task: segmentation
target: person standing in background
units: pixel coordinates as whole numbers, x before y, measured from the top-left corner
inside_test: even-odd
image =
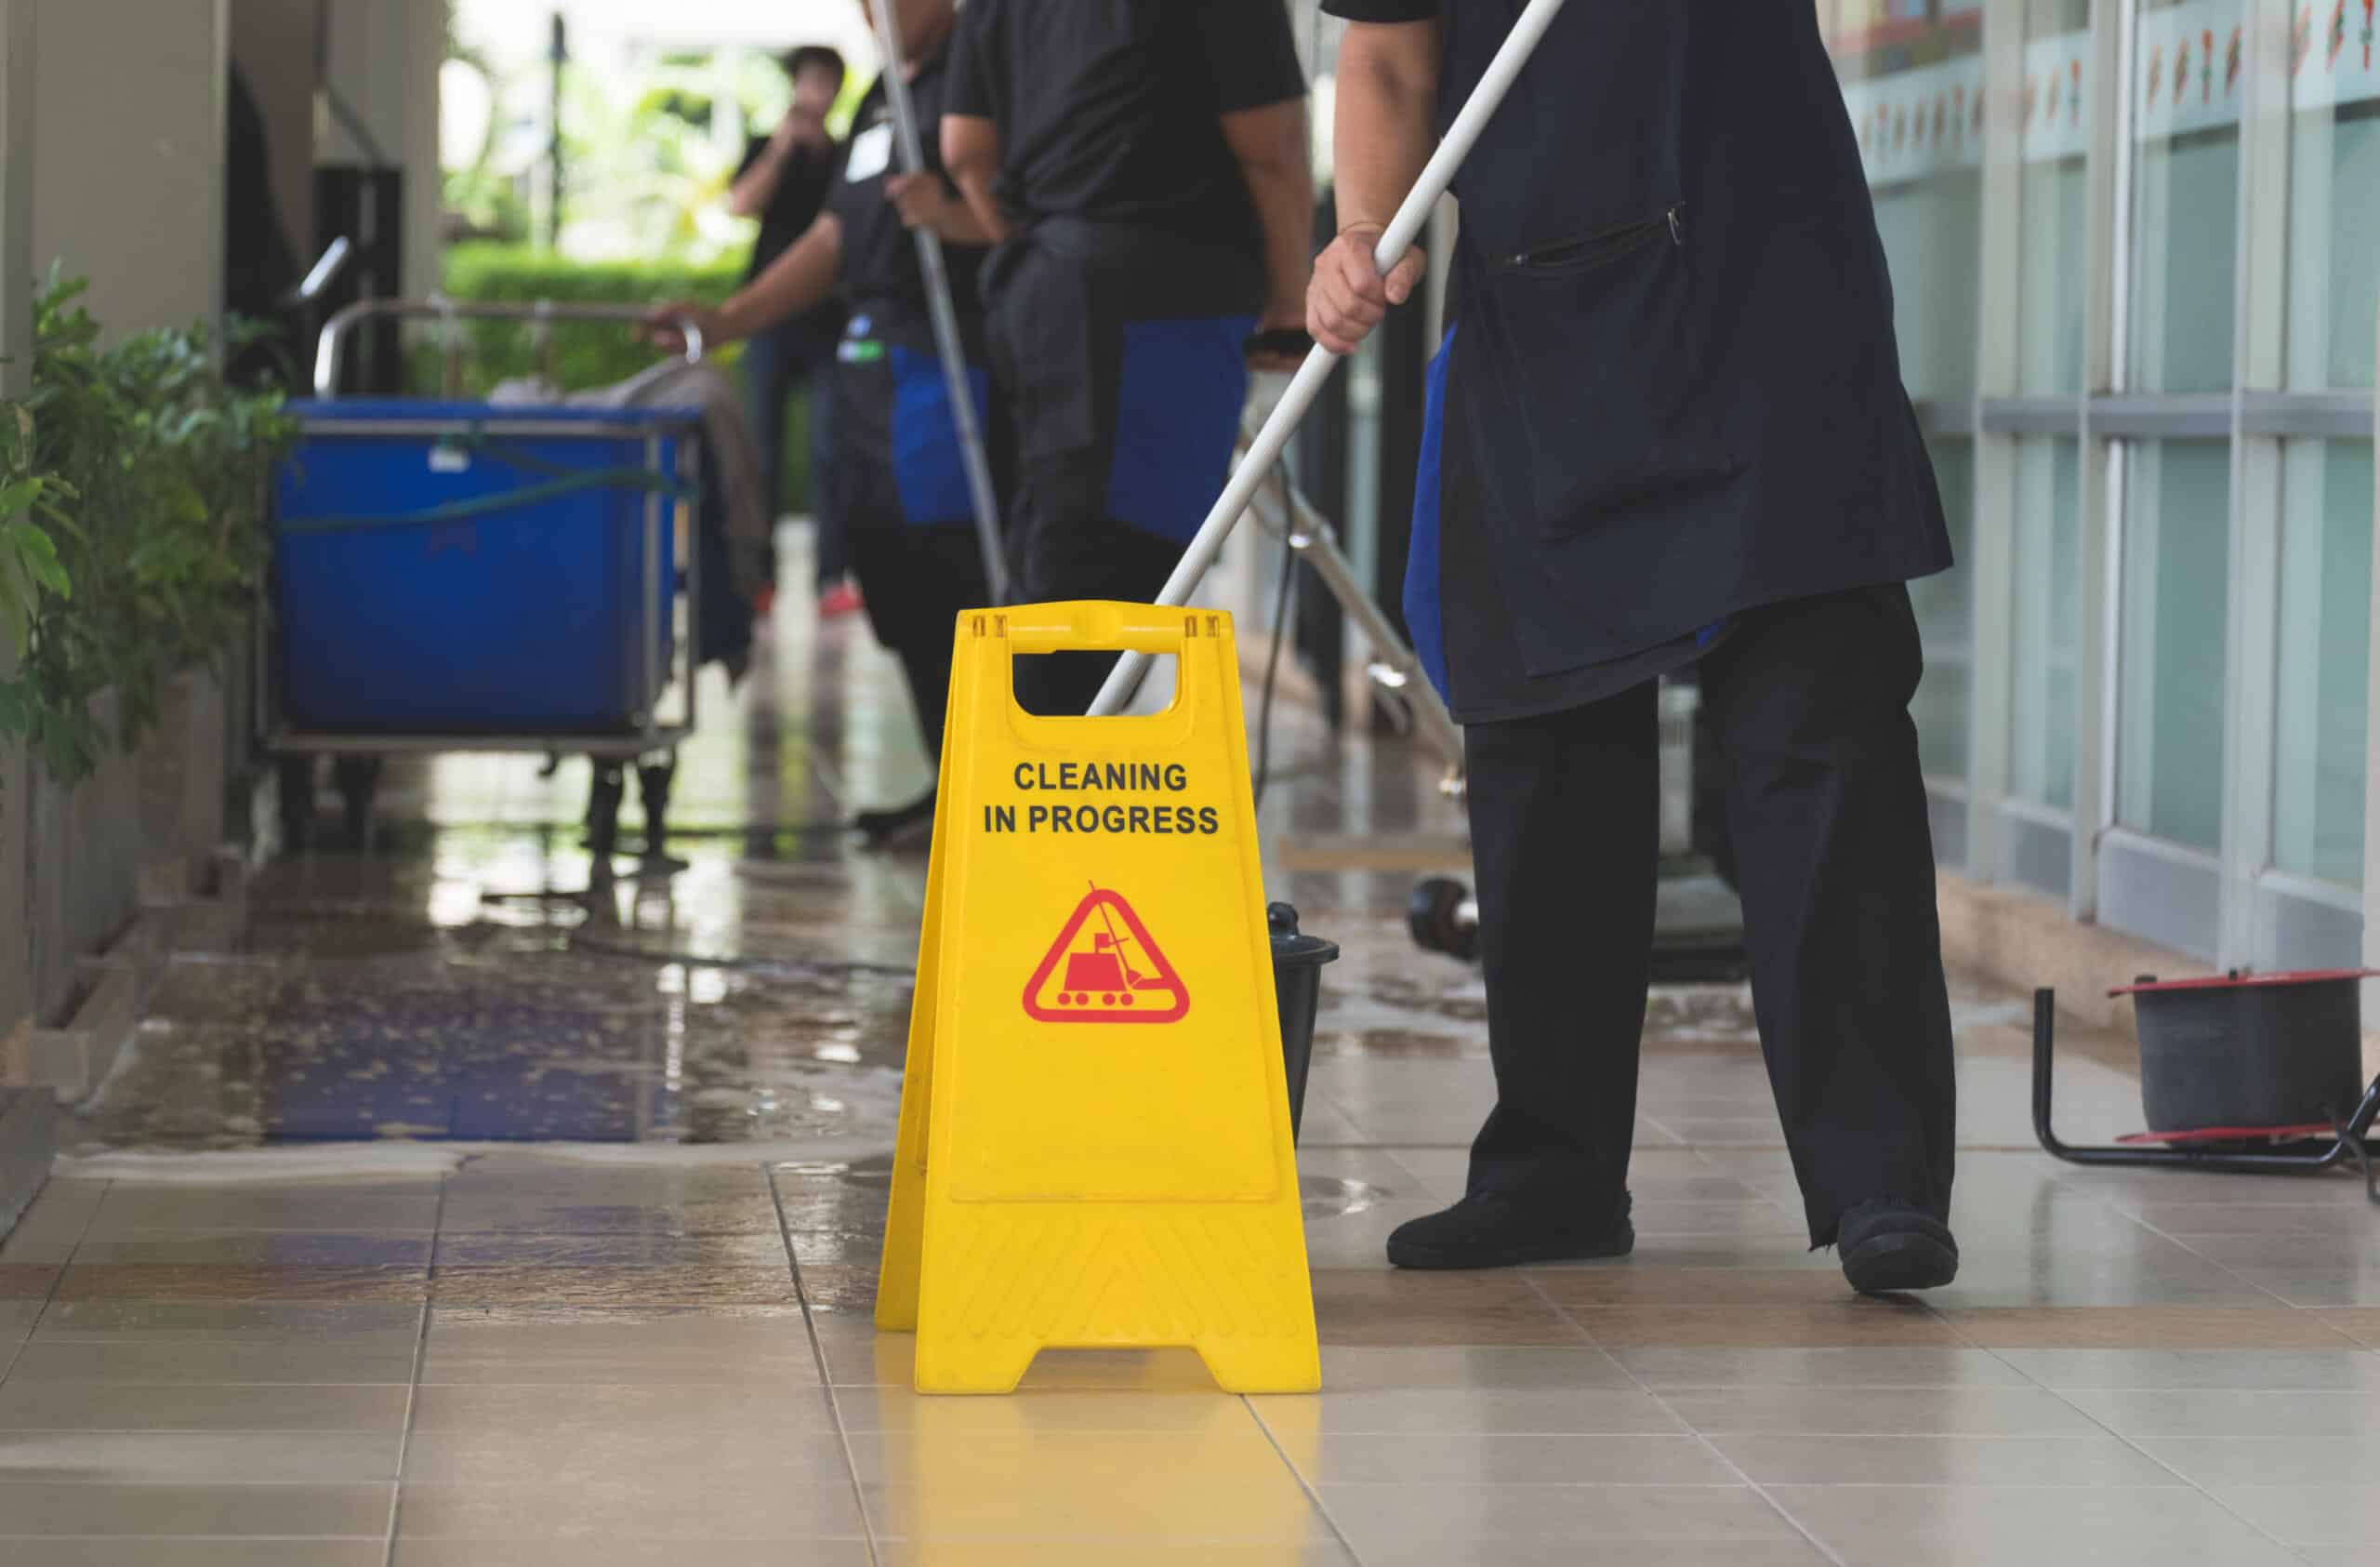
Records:
[[[1005,507],[1012,576],[1023,600],[1152,600],[1159,591],[1226,479],[1252,368],[1294,368],[1302,349],[1313,193],[1303,76],[1283,0],[969,0],[952,46],[943,159],[985,231],[1000,243],[984,272],[991,366],[1013,418],[1019,476]],[[1078,714],[1087,710],[1113,659],[1070,653],[1025,660],[1018,671],[1019,698],[1035,713]]]
[[[832,356],[843,325],[840,303],[831,299],[750,339],[743,357],[754,432],[761,452],[764,485],[774,505],[783,492],[786,409],[794,389],[802,386],[809,402],[810,504],[816,529],[815,585],[822,615],[830,618],[856,609],[859,599],[848,582],[849,560],[843,530],[835,511],[832,474],[835,448]],[[760,222],[745,282],[755,281],[813,225],[825,205],[841,153],[826,124],[847,79],[845,61],[831,46],[811,45],[793,49],[782,61],[794,88],[791,105],[772,135],[752,139],[731,189],[731,211],[735,215]]]
[[[928,166],[918,174],[900,173],[888,86],[880,79],[861,100],[822,212],[758,278],[715,310],[682,301],[661,306],[646,320],[644,335],[667,352],[683,351],[678,322],[692,317],[707,344],[755,339],[838,299],[849,324],[826,373],[835,378],[844,447],[836,469],[836,505],[876,638],[901,661],[928,757],[940,757],[957,621],[991,600],[962,459],[958,422],[932,325],[929,290],[913,230],[931,230],[943,241],[956,321],[979,423],[996,432],[977,281],[989,239],[938,165],[936,130],[948,87],[946,51],[957,14],[952,0],[894,0],[894,16]],[[852,825],[871,843],[886,843],[930,829],[936,801],[932,788],[915,801],[858,813]],[[1007,467],[997,441],[989,455],[997,476]]]

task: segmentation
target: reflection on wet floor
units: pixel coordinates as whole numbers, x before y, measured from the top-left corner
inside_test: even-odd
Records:
[[[2031,1148],[2024,998],[1959,984],[1962,1279],[1923,1303],[1856,1301],[1807,1239],[1741,986],[1661,988],[1649,1004],[1633,1181],[1639,1245],[1627,1263],[1478,1275],[1393,1273],[1382,1253],[1392,1228],[1463,1193],[1466,1143],[1493,1097],[1477,972],[1412,947],[1402,914],[1418,863],[1283,845],[1445,840],[1461,826],[1425,767],[1394,743],[1333,744],[1286,708],[1264,817],[1269,889],[1345,952],[1326,973],[1299,1162],[1326,1390],[1320,1398],[1229,1398],[1187,1351],[1049,1353],[1011,1400],[916,1399],[907,1340],[871,1326],[924,865],[920,853],[859,854],[831,825],[855,803],[906,799],[927,776],[889,665],[849,622],[814,636],[797,609],[782,618],[743,691],[706,690],[707,724],[685,749],[668,847],[685,865],[586,899],[582,767],[460,756],[390,770],[381,852],[267,867],[236,947],[182,956],[158,988],[132,1056],[81,1114],[78,1149],[0,1254],[0,1561],[350,1567],[1197,1565],[1717,1567],[2145,1562],[2254,1567],[2340,1559],[2380,1528],[2380,1231],[2359,1185],[2069,1169]],[[2059,1090],[2066,1131],[2094,1140],[2138,1124],[2138,1087],[2115,1040],[2077,1029]]]
[[[233,950],[181,954],[152,998],[131,1056],[79,1118],[85,1148],[212,1150],[354,1140],[711,1144],[891,1141],[926,870],[922,848],[861,854],[838,826],[857,804],[908,797],[931,776],[892,674],[855,626],[769,638],[739,692],[714,681],[702,694],[711,720],[681,750],[662,866],[622,862],[615,884],[593,895],[582,831],[584,765],[548,772],[536,759],[465,756],[392,762],[383,781],[374,854],[279,860],[261,868],[249,892],[250,925]],[[1360,868],[1276,872],[1274,885],[1349,949],[1326,993],[1317,1052],[1445,1056],[1479,1053],[1483,1002],[1464,965],[1415,954],[1396,920],[1411,874]],[[1271,791],[1267,837],[1291,843],[1302,830],[1452,836],[1460,817],[1401,746],[1332,745],[1310,715],[1284,709],[1276,719],[1283,786]],[[632,846],[643,831],[632,802],[623,831]]]

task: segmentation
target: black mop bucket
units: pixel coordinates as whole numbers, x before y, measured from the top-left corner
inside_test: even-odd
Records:
[[[1340,948],[1334,943],[1298,932],[1298,912],[1289,904],[1275,902],[1268,907],[1272,959],[1293,1133],[1302,1125],[1302,1104],[1308,1081],[1323,966],[1340,957]]]
[[[2143,1102],[2150,1131],[2140,1140],[2195,1144],[2258,1141],[2279,1137],[2331,1136],[2361,1098],[2360,991],[2363,972],[2322,971],[2167,981],[2149,978],[2110,993],[2134,997],[2140,1046]]]

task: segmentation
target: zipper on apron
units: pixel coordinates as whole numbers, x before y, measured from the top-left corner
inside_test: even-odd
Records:
[[[1676,204],[1655,217],[1602,231],[1587,237],[1513,254],[1503,259],[1503,265],[1514,270],[1535,270],[1556,265],[1588,267],[1614,260],[1666,231],[1673,246],[1683,247],[1683,204]]]

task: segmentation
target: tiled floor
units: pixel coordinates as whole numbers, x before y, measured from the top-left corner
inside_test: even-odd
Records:
[[[1387,1229],[1461,1190],[1464,1144],[1489,1093],[1476,977],[1404,940],[1399,874],[1302,870],[1273,878],[1348,955],[1329,974],[1302,1158],[1327,1391],[1316,1398],[1229,1398],[1187,1353],[1046,1355],[1014,1399],[923,1401],[907,1391],[908,1347],[868,1324],[922,861],[854,856],[813,825],[856,793],[893,799],[922,777],[881,664],[855,630],[813,641],[789,621],[751,684],[687,753],[679,878],[627,891],[593,919],[544,889],[577,884],[572,790],[520,766],[457,761],[390,779],[399,843],[378,860],[273,870],[243,949],[178,963],[127,1066],[81,1120],[80,1148],[0,1255],[0,1562],[286,1567],[1152,1563],[1500,1567],[1992,1563],[2254,1567],[2367,1552],[2380,1526],[2380,1215],[2347,1178],[2303,1183],[2077,1171],[2030,1150],[2022,999],[1961,986],[1963,1279],[1921,1305],[1852,1300],[1829,1256],[1809,1255],[1740,993],[1664,991],[1652,1011],[1635,1179],[1641,1247],[1629,1263],[1474,1276],[1394,1274],[1380,1255]],[[1356,746],[1334,756],[1295,725],[1269,836],[1442,830],[1450,824],[1406,758]],[[2070,1133],[2126,1128],[2138,1104],[2112,1042],[2076,1035],[2060,1097]]]

